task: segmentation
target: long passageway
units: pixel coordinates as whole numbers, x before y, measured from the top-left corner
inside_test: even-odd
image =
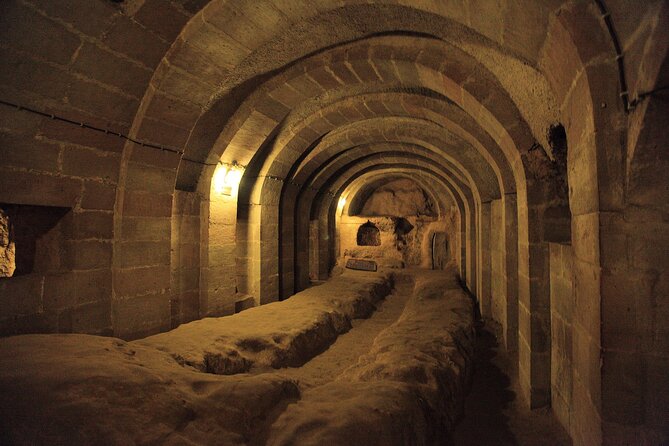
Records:
[[[233,446],[343,445],[358,446],[545,444],[586,446],[669,445],[669,124],[669,0],[0,0],[0,445],[107,444]],[[475,331],[474,301],[486,329]]]

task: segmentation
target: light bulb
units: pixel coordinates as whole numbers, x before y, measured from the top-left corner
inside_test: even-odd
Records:
[[[224,181],[225,185],[233,188],[238,187],[243,175],[242,171],[238,169],[233,166],[229,169],[225,175]]]
[[[218,166],[215,171],[212,180],[214,192],[221,194],[225,192],[226,184],[226,178],[228,170],[225,166]]]

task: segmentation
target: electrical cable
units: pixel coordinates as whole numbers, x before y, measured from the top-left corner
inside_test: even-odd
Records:
[[[229,167],[237,167],[246,168],[234,162],[232,163],[227,163],[220,161],[217,163],[208,163],[184,157],[184,151],[177,148],[151,143],[133,138],[125,134],[96,126],[82,122],[77,121],[59,116],[52,113],[48,113],[29,107],[0,99],[0,104],[17,110],[31,113],[40,116],[48,118],[71,125],[89,130],[106,134],[118,137],[143,147],[181,155],[181,160],[206,166],[210,166],[225,165]]]

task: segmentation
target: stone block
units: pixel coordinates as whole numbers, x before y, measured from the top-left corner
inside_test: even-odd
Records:
[[[344,85],[355,85],[360,83],[357,77],[349,67],[342,63],[332,63],[326,68],[338,81]]]
[[[0,170],[0,202],[30,205],[50,206],[73,207],[81,193],[82,183],[78,180],[41,174],[34,172]]]
[[[112,155],[107,152],[99,152],[94,150],[69,147],[65,149],[63,157],[63,173],[67,175],[84,178],[98,179],[107,182],[117,182],[119,173],[120,156]]]
[[[190,17],[179,9],[171,2],[164,0],[147,0],[134,16],[135,20],[149,29],[153,31],[167,41],[172,42],[179,34]]]
[[[128,217],[123,218],[121,234],[122,239],[128,241],[164,241],[170,239],[171,231],[171,224],[170,220],[164,217]]]
[[[601,418],[597,408],[590,397],[589,389],[579,380],[575,378],[574,383],[572,407],[572,414],[570,428],[570,435],[573,439],[574,445],[581,446],[597,445],[602,444]]]
[[[669,260],[669,234],[665,231],[653,232],[651,233],[639,231],[631,233],[628,240],[629,256],[629,263],[637,269],[649,271],[656,271],[662,269],[661,265],[666,265]]]
[[[74,69],[89,78],[111,86],[116,87],[125,92],[141,99],[147,87],[152,74],[149,69],[138,64],[137,62],[122,58],[98,46],[88,43],[84,43],[78,52],[73,65]]]
[[[602,358],[601,390],[602,394],[602,420],[624,424],[641,424],[644,420],[645,363],[640,354],[636,353],[605,351]]]
[[[179,253],[178,260],[180,265],[189,267],[192,266],[198,266],[200,262],[200,244],[182,244],[178,246]],[[232,258],[234,259],[234,255]]]
[[[600,331],[600,313],[601,305],[600,282],[601,273],[600,268],[574,258],[574,280],[573,284],[574,294],[574,320],[587,330],[590,335],[594,336],[598,339]]]
[[[11,45],[20,50],[33,54],[62,65],[67,65],[78,48],[81,42],[78,36],[60,24],[41,15],[23,4],[16,2],[3,2],[0,12],[0,27],[3,31],[0,35],[0,42]],[[20,36],[22,38],[10,38]]]
[[[101,3],[93,3],[87,0],[70,0],[69,7],[65,8],[49,0],[33,0],[30,2],[50,17],[67,23],[75,29],[94,38],[98,37],[106,30],[118,11],[111,4]]]
[[[111,321],[111,305],[109,301],[102,301],[82,305],[71,310],[70,315],[72,323],[71,328],[73,333],[83,333],[103,335],[108,336],[112,334]]]
[[[35,130],[48,119],[31,113],[24,110],[20,111],[14,108],[6,107],[0,107],[0,122],[3,123],[1,127],[11,134],[24,136],[30,138],[35,134]],[[0,50],[0,57],[4,55]],[[13,85],[13,81],[8,83]]]
[[[132,151],[130,155],[130,163],[142,164],[164,169],[168,169],[175,170],[181,161],[181,155],[177,153],[168,151],[159,151],[154,148],[137,144],[132,144]]]
[[[0,131],[0,167],[10,167],[57,173],[59,169],[58,161],[60,152],[60,146],[35,139],[22,136],[11,135]]]
[[[112,291],[112,278],[111,269],[105,267],[105,269],[82,271],[76,271],[75,276],[76,296],[78,304],[93,302],[107,302],[111,299]]]
[[[124,54],[142,63],[149,68],[155,68],[163,57],[171,44],[151,32],[128,17],[121,15],[116,18],[112,27],[103,39],[104,43],[114,50]]]
[[[185,323],[199,318],[200,302],[200,294],[199,289],[195,291],[191,291],[185,292],[180,294],[180,313],[181,323]]]
[[[106,211],[84,211],[75,213],[72,215],[72,224],[68,226],[65,232],[66,238],[73,240],[96,239],[102,239],[109,240],[113,238],[113,214]]]
[[[176,271],[173,275],[175,282],[175,287],[173,290],[176,294],[177,292],[182,294],[189,291],[198,291],[200,283],[200,268],[196,267],[184,267]]]
[[[122,242],[117,244],[118,262],[117,266],[123,268],[146,266],[170,265],[170,245],[169,241],[144,241],[138,242],[134,241],[132,242]]]
[[[139,100],[104,87],[92,82],[80,80],[76,85],[72,87],[68,93],[68,97],[70,105],[85,111],[97,117],[120,123],[131,123],[135,115],[139,104]]]
[[[44,294],[43,298],[44,310],[48,312],[52,312],[68,308],[78,304],[76,293],[76,288],[75,273],[69,271],[68,273],[49,275],[46,276],[44,282]]]
[[[178,224],[173,225],[173,237],[180,244],[185,244],[200,243],[200,219],[197,217],[181,217]],[[210,243],[213,241],[210,237]]]
[[[203,112],[202,108],[194,105],[185,103],[167,96],[158,91],[152,96],[145,115],[156,120],[164,121],[178,127],[185,128],[191,128]]]
[[[597,173],[595,170],[596,160],[594,152],[594,138],[592,134],[588,134],[581,144],[574,146],[570,145],[568,165],[569,197],[570,207],[572,215],[572,221],[577,216],[595,213],[599,208],[599,197],[597,187]],[[572,225],[572,240],[578,240],[573,232],[574,228]]]
[[[112,256],[112,246],[111,242],[103,241],[98,241],[87,240],[83,241],[68,241],[64,243],[64,252],[62,262],[64,268],[82,270],[103,268],[111,266]]]
[[[6,69],[0,71],[0,83],[3,94],[4,100],[20,104],[43,104],[43,98],[61,101],[65,95],[66,88],[75,78],[64,69],[56,65],[42,62],[23,55],[19,52],[6,47],[0,49],[0,56]],[[24,110],[23,114],[29,113]],[[32,116],[41,119],[36,115]]]
[[[669,375],[666,373],[669,368],[669,358],[665,355],[645,355],[644,361],[646,366],[644,379],[646,384],[644,395],[645,410],[644,410],[646,425],[653,426],[665,431],[665,436],[667,425],[666,420],[669,419]]]
[[[114,328],[115,335],[127,340],[141,338],[149,335],[168,330],[171,325],[170,293],[158,293],[143,296],[120,300],[113,301],[112,308],[115,321],[119,321]]]
[[[67,123],[58,120],[44,119],[39,127],[39,134],[50,140],[60,142],[93,148],[104,151],[120,153],[126,144],[126,140],[116,135],[96,131]]]
[[[129,163],[126,180],[126,187],[128,190],[149,192],[157,194],[170,194],[174,192],[175,178],[175,172],[170,169],[162,169],[150,166],[133,163]]]
[[[42,312],[42,298],[43,276],[35,274],[17,276],[0,280],[0,302],[3,309],[2,316],[6,318],[11,316],[20,315],[24,315]]]
[[[45,333],[52,333],[57,331],[58,325],[58,317],[52,313],[39,313],[0,319],[0,336],[6,336],[26,334]]]
[[[137,139],[141,141],[163,146],[176,150],[183,149],[189,136],[189,129],[178,126],[172,125],[162,121],[147,117],[142,120],[142,123],[137,135]]]
[[[637,279],[636,274],[606,272],[602,274],[601,285],[602,298],[601,305],[601,328],[602,344],[604,348],[611,349],[633,351],[640,347],[642,326],[638,326],[637,307],[637,301],[650,300],[651,294],[650,283],[644,284],[642,280]]]
[[[170,267],[167,265],[144,267],[128,269],[117,269],[114,276],[114,293],[116,297],[128,297],[146,294],[150,292],[156,292],[170,288]]]
[[[158,194],[141,191],[125,191],[123,202],[124,207],[123,212],[125,216],[142,217],[167,217],[168,223],[172,213],[172,195],[168,194]]]
[[[113,210],[116,199],[116,186],[111,184],[102,183],[94,181],[84,181],[83,194],[80,205],[82,209],[91,210]]]
[[[577,51],[567,31],[557,20],[550,28],[548,34],[549,37],[544,44],[543,55],[540,65],[543,69],[552,88],[555,91],[557,103],[561,104],[568,92],[574,78],[579,71],[580,65]]]
[[[572,324],[573,354],[572,361],[575,381],[578,378],[582,384],[587,390],[590,399],[595,406],[599,406],[601,402],[601,349],[594,339],[577,324]],[[574,387],[574,394],[577,392]]]

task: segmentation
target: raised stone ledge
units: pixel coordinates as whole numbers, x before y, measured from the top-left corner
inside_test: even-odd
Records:
[[[255,307],[233,316],[218,318],[207,318],[182,325],[172,331],[148,337],[134,342],[147,347],[152,347],[171,354],[178,362],[204,372],[227,375],[269,368],[298,367],[326,349],[339,335],[351,329],[351,319],[367,317],[375,308],[374,304],[392,291],[392,276],[387,274],[375,274],[356,272],[348,272],[329,281],[322,285],[305,290],[284,301]]]

